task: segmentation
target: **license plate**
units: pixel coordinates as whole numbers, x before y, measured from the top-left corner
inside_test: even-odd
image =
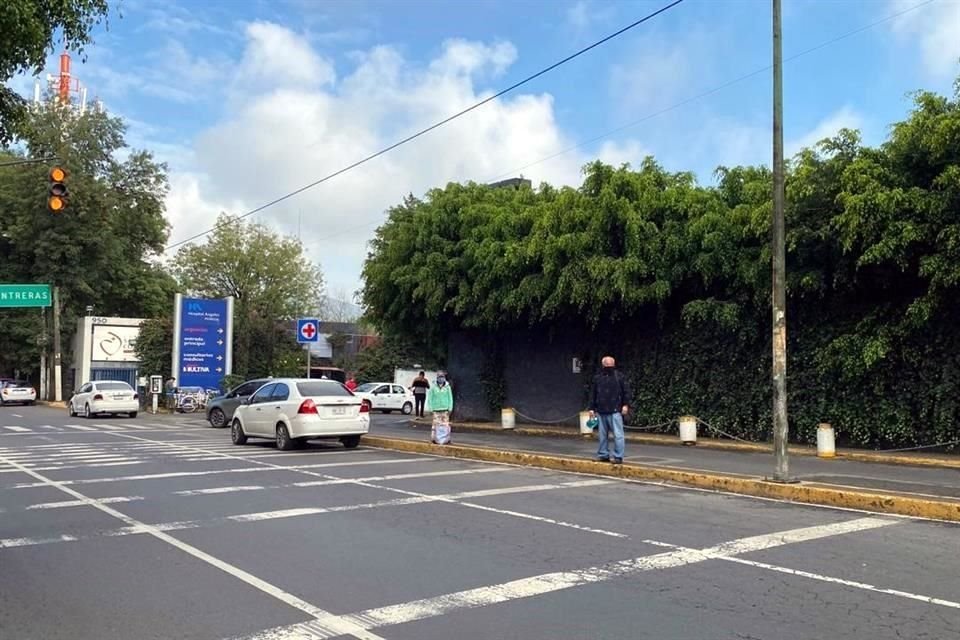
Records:
[[[126,399],[126,396],[123,394],[115,394],[114,396],[113,394],[113,399],[117,400],[121,400]]]
[[[332,411],[333,415],[346,415],[346,407],[334,407]]]

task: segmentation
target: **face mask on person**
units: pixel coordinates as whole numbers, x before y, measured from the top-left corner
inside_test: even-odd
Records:
[[[443,376],[438,376],[436,380],[437,384],[440,386],[442,386],[446,384],[446,378]]]

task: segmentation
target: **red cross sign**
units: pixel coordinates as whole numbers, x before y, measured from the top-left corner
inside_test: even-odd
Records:
[[[318,339],[318,321],[315,319],[309,318],[307,319],[300,319],[298,322],[298,342],[305,343],[316,342]]]

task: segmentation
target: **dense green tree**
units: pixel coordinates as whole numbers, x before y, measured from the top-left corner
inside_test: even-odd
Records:
[[[55,215],[46,209],[49,166],[25,165],[0,168],[0,282],[47,283],[60,287],[63,310],[62,326],[65,363],[69,361],[71,340],[76,320],[89,305],[99,315],[151,317],[170,312],[175,283],[158,262],[169,232],[163,204],[167,189],[165,166],[154,161],[148,152],[127,149],[122,120],[92,110],[80,116],[74,111],[50,105],[31,110],[22,125],[20,142],[23,152],[32,157],[55,155],[68,170],[69,203],[65,211]],[[0,369],[36,370],[39,357],[37,338],[46,332],[36,311],[0,310],[5,331],[0,332]]]
[[[275,375],[289,371],[293,352],[301,353],[289,324],[298,316],[318,312],[324,288],[322,273],[306,256],[299,240],[274,233],[262,225],[236,221],[221,215],[212,233],[204,244],[186,246],[179,251],[174,262],[174,271],[184,290],[192,295],[215,298],[230,296],[235,297],[234,318],[234,373],[247,376]]]
[[[82,52],[84,45],[90,43],[93,28],[108,16],[108,4],[106,0],[5,0],[0,7],[0,144],[6,144],[14,138],[14,129],[27,114],[24,100],[6,85],[7,81],[19,73],[30,72],[39,75],[43,70],[47,55],[52,52],[58,41],[62,41],[73,51]]]
[[[141,375],[161,375],[166,379],[170,375],[173,340],[173,323],[169,316],[145,320],[141,325],[135,348],[140,365]]]
[[[440,347],[451,331],[469,330],[480,337],[526,326],[540,333],[559,328],[577,329],[589,359],[614,345],[628,357],[640,422],[657,423],[685,412],[695,413],[740,436],[764,439],[769,431],[771,173],[766,167],[719,167],[714,186],[698,186],[691,174],[667,172],[650,157],[636,168],[588,164],[580,188],[498,189],[476,184],[451,184],[393,207],[372,243],[364,269],[363,301],[369,316],[389,335],[402,335],[421,345]],[[790,357],[790,412],[796,437],[810,441],[820,420],[834,423],[843,439],[861,444],[904,445],[959,439],[960,354],[960,81],[952,99],[921,91],[908,118],[892,127],[888,140],[877,148],[864,147],[856,131],[845,130],[797,154],[788,165],[786,210]]]

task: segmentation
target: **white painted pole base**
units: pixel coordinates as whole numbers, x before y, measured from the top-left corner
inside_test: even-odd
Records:
[[[158,394],[154,393],[153,395],[152,393],[152,412],[153,414],[157,414],[158,408]]]
[[[590,411],[581,411],[579,414],[579,422],[580,432],[581,436],[588,437],[592,437],[593,433],[593,429],[588,425],[590,418]]]
[[[823,458],[833,458],[836,456],[835,441],[835,434],[831,425],[827,423],[822,423],[818,425],[817,438],[817,456]]]
[[[514,410],[509,408],[505,408],[501,410],[501,425],[503,429],[512,429],[515,427],[516,419]]]
[[[679,433],[682,444],[689,446],[695,445],[697,438],[697,419],[693,416],[682,416],[678,419],[679,425]]]

